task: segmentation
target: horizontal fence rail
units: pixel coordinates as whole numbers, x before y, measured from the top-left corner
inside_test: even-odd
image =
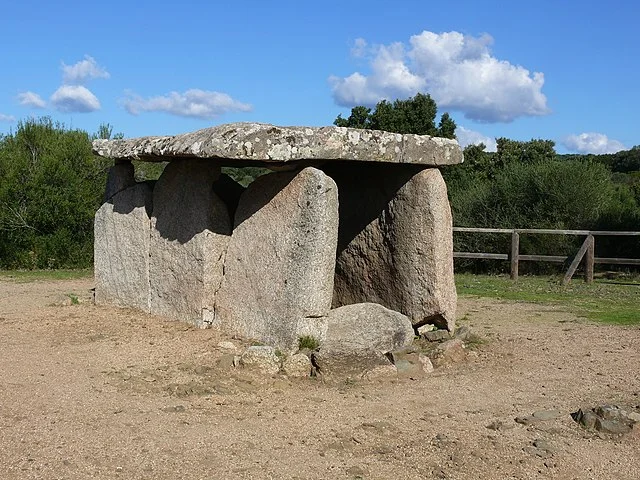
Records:
[[[572,260],[563,280],[564,285],[569,282],[580,264],[584,258],[585,279],[587,283],[593,282],[594,264],[640,265],[640,258],[613,258],[595,257],[595,236],[627,236],[640,237],[640,232],[630,231],[602,231],[578,230],[528,229],[482,228],[466,227],[454,227],[453,232],[471,233],[511,234],[511,250],[509,254],[478,252],[453,252],[454,258],[480,259],[510,261],[510,275],[513,280],[517,280],[519,261],[536,261],[562,263]],[[520,234],[541,234],[586,236],[585,240],[575,256],[539,255],[523,255],[519,253]]]

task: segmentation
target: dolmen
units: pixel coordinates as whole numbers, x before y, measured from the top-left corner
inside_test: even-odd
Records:
[[[456,294],[453,275],[452,221],[446,187],[438,167],[462,162],[462,153],[456,140],[340,127],[283,127],[253,123],[239,123],[213,127],[182,135],[93,141],[94,153],[115,160],[108,174],[105,201],[95,215],[95,302],[99,304],[129,307],[203,327],[215,327],[226,333],[270,345],[284,352],[295,352],[301,338],[313,338],[321,345],[339,345],[342,337],[349,337],[374,356],[412,344],[414,330],[427,323],[452,332],[455,326]],[[262,175],[245,188],[220,171],[222,167],[264,166],[274,172]],[[158,181],[135,182],[133,161],[168,162]]]

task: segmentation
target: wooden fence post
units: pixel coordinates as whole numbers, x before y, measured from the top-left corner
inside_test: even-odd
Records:
[[[590,245],[593,245],[593,236],[589,233],[586,238],[578,252],[574,258],[567,271],[563,279],[562,284],[565,285],[569,283],[581,261],[588,249]]]
[[[595,238],[592,234],[587,237],[589,241],[585,257],[585,283],[592,283],[594,276],[595,250]]]
[[[511,246],[511,251],[510,262],[511,260],[510,276],[512,280],[517,280],[519,272],[518,273],[519,255],[519,234],[515,229],[512,233]]]

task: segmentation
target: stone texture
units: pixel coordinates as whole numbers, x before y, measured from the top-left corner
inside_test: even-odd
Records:
[[[296,349],[299,336],[309,334],[321,340],[326,329],[326,316],[331,306],[338,223],[337,189],[333,180],[316,168],[306,168],[297,173],[274,173],[257,178],[241,197],[235,219],[235,226],[226,257],[224,281],[216,299],[215,322],[229,333],[260,341],[290,352]]]
[[[435,342],[444,341],[451,339],[451,335],[448,330],[441,329],[439,330],[434,330],[425,332],[422,337],[431,342]]]
[[[213,318],[215,292],[222,282],[224,255],[231,235],[231,223],[226,206],[213,191],[213,185],[220,173],[220,168],[206,161],[184,161],[178,160],[168,164],[155,186],[153,200],[154,204],[150,244],[149,274],[150,280],[150,309],[151,313],[204,326],[212,322]]]
[[[430,359],[414,349],[410,347],[403,349],[394,351],[390,353],[391,359],[397,370],[398,376],[402,378],[420,379],[426,376],[426,374],[433,372],[434,369]]]
[[[280,360],[278,357],[274,348],[270,346],[251,346],[240,356],[240,366],[251,369],[263,374],[272,375],[277,374],[280,369]]]
[[[362,166],[353,164],[327,167],[325,171],[336,181],[339,190],[340,210],[340,223],[333,307],[364,302],[378,303],[408,316],[416,328],[429,322],[453,332],[455,325],[456,293],[453,274],[452,220],[445,182],[437,169],[422,169],[407,166],[395,168],[392,175],[388,167],[377,165]]]
[[[412,344],[414,333],[410,321],[406,316],[377,304],[369,303],[363,303],[340,307],[331,311],[327,318],[328,324],[326,336],[318,351],[313,354],[314,363],[322,374],[360,374],[379,365],[388,365],[391,361],[386,357],[387,353],[404,348]]]
[[[311,376],[312,365],[308,356],[302,353],[298,353],[287,357],[283,362],[282,369],[286,376],[302,378]]]
[[[431,358],[433,365],[437,368],[456,364],[464,361],[466,357],[466,353],[463,342],[458,339],[452,339],[439,344],[433,352]]]
[[[414,164],[433,166],[462,163],[463,159],[462,152],[456,141],[443,138],[340,127],[281,127],[267,124],[251,123],[236,123],[213,127],[182,135],[121,140],[94,140],[93,151],[101,156],[117,159],[152,161],[164,161],[174,158],[211,158],[231,166],[249,162],[269,163],[300,162],[306,165],[333,160],[338,160]]]
[[[95,215],[94,229],[95,239],[94,243],[95,299],[96,304],[103,304],[137,308],[149,313],[149,267],[150,213],[152,206],[152,189],[146,184],[140,183],[121,191],[112,196],[110,200],[102,205]]]
[[[116,194],[136,184],[134,167],[131,162],[127,161],[122,162],[118,162],[110,168],[108,172],[104,198],[105,202],[111,199]]]

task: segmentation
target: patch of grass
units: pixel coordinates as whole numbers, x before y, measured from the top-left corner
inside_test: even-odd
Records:
[[[0,270],[0,279],[6,279],[13,280],[17,282],[29,282],[49,280],[72,280],[89,278],[93,276],[93,269],[68,269],[66,270]]]
[[[575,279],[567,285],[561,285],[562,277],[522,276],[515,282],[504,276],[456,274],[456,285],[458,293],[462,296],[473,296],[494,298],[498,299],[560,305],[576,315],[602,322],[624,325],[640,324],[640,280],[627,280],[620,282],[598,279],[591,284],[587,284],[580,279]]]
[[[77,295],[73,293],[69,293],[65,295],[70,298],[72,306],[73,305],[77,305],[80,303],[78,295]]]
[[[314,337],[309,335],[305,335],[298,338],[298,347],[300,351],[305,349],[312,350],[316,350],[320,345],[319,341]]]

